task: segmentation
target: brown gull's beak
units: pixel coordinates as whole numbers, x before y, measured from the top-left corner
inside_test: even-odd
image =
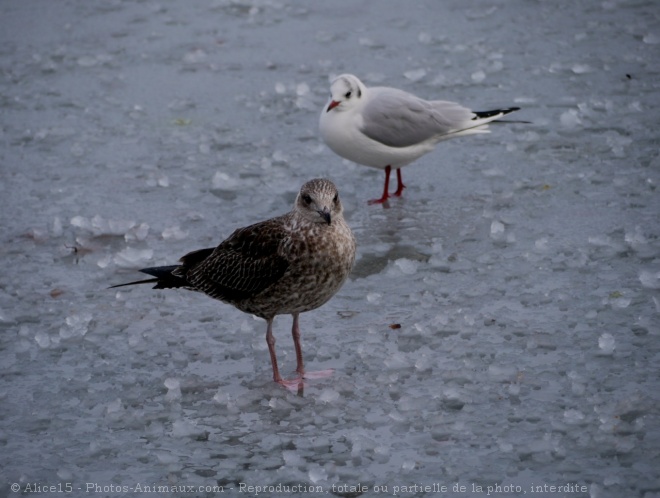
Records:
[[[328,208],[324,207],[322,210],[317,210],[318,214],[322,217],[325,222],[329,225],[331,224],[331,214]]]
[[[340,102],[338,102],[333,100],[332,99],[328,105],[326,112],[328,112],[332,110],[334,108],[340,105]]]

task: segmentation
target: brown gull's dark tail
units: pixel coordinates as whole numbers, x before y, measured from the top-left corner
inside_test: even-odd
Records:
[[[170,266],[152,267],[138,270],[141,272],[156,277],[154,278],[115,285],[109,288],[114,288],[132,285],[152,283],[156,284],[152,289],[157,289],[180,288],[190,286],[184,279],[172,273],[175,269],[180,268],[179,264]]]

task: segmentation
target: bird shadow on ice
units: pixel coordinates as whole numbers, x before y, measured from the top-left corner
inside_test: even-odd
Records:
[[[427,262],[432,255],[423,251],[423,246],[431,244],[430,238],[424,233],[427,225],[418,214],[407,208],[403,199],[398,199],[387,209],[375,209],[369,208],[360,211],[349,220],[357,238],[359,255],[352,272],[352,277],[363,278],[379,273],[385,269],[390,261],[394,261],[403,258],[421,262]]]
[[[414,246],[406,245],[394,245],[384,253],[368,252],[364,252],[359,261],[357,261],[352,271],[352,276],[356,278],[364,278],[382,272],[387,266],[390,261],[395,261],[399,259],[407,259],[415,261],[426,262],[430,259],[430,255],[424,254],[417,250]]]

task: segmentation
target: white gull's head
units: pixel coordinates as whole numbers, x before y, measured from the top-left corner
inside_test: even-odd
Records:
[[[338,112],[345,111],[353,108],[360,103],[366,92],[367,88],[357,77],[351,74],[342,74],[333,80],[330,88],[331,96],[329,101],[325,108],[325,112],[333,111]]]

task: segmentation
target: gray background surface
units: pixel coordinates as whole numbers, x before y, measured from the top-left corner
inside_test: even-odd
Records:
[[[97,496],[117,496],[111,485],[136,495],[151,485],[194,486],[197,492],[175,491],[168,496],[218,496],[211,487],[222,486],[228,495],[255,495],[245,486],[318,486],[329,495],[351,496],[348,486],[367,486],[363,496],[411,496],[441,496],[412,486],[448,486],[445,496],[486,496],[487,486],[520,486],[498,496],[532,495],[533,485],[585,485],[587,493],[536,493],[532,496],[655,497],[660,492],[659,359],[660,262],[658,120],[660,85],[660,20],[654,1],[296,1],[32,1],[0,2],[0,252],[0,496],[16,496],[10,485],[72,485],[72,496],[88,496],[87,482],[101,487]],[[272,383],[263,322],[195,293],[106,288],[138,277],[136,268],[172,263],[189,250],[216,245],[238,227],[288,211],[302,182],[323,175],[336,182],[359,245],[358,260],[350,280],[330,303],[300,317],[308,369],[336,369],[332,379],[310,381],[301,397]],[[492,126],[492,134],[449,141],[403,170],[407,191],[386,207],[365,205],[382,191],[383,172],[342,161],[320,141],[317,125],[331,75],[352,71],[368,85],[393,85],[427,98],[455,100],[477,110],[516,104],[528,124]],[[289,374],[296,368],[288,316],[275,323],[281,369]]]

